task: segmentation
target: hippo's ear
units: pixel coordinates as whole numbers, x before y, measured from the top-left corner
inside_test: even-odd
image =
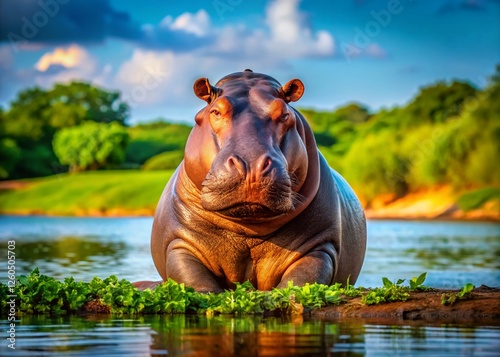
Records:
[[[287,103],[290,102],[294,102],[300,99],[302,96],[304,92],[304,84],[298,79],[293,79],[289,81],[282,87],[284,98],[284,99]]]
[[[193,89],[196,96],[201,99],[207,102],[207,103],[211,103],[218,95],[220,90],[216,87],[212,86],[207,78],[200,78],[195,81],[195,82],[193,86]]]

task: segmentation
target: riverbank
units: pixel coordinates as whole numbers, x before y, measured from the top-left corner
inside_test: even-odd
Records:
[[[127,216],[149,216],[153,215],[159,198],[173,171],[160,171],[119,170],[115,171],[93,171],[74,174],[63,174],[41,178],[1,182],[0,187],[0,214],[25,215],[74,216],[114,216],[118,217]]]
[[[480,196],[484,190],[472,190],[468,192],[463,192],[457,193],[449,185],[407,194],[401,198],[396,199],[392,197],[382,196],[374,200],[369,207],[365,209],[366,217],[372,219],[391,219],[448,220],[500,221],[500,198],[494,196],[483,203],[468,204],[469,209],[465,210],[461,208],[459,202],[464,199],[470,200],[475,199],[475,196]]]
[[[316,319],[342,321],[362,321],[366,323],[388,325],[416,323],[421,323],[426,325],[439,324],[452,324],[473,326],[500,326],[500,289],[484,286],[475,289],[464,299],[458,300],[452,304],[442,304],[443,296],[451,296],[459,294],[460,290],[449,290],[433,289],[429,291],[419,291],[411,292],[407,300],[382,303],[374,305],[363,304],[360,297],[349,298],[344,296],[345,301],[341,304],[329,305],[312,309],[305,309],[300,305],[294,309],[293,316],[307,316]],[[111,308],[97,300],[91,300],[86,303],[78,313],[83,314],[111,314]],[[263,314],[281,316],[284,311],[270,311]]]
[[[361,320],[366,323],[387,324],[417,323],[432,324],[452,324],[483,325],[500,325],[500,289],[483,286],[472,290],[468,298],[463,300],[459,300],[451,305],[444,305],[442,301],[443,295],[448,296],[458,294],[459,290],[447,290],[435,289],[431,291],[420,291],[412,292],[407,301],[397,301],[374,305],[366,305],[361,303],[359,298],[352,298],[344,304],[338,305],[332,305],[309,311],[310,315],[315,318],[340,320],[345,321]]]
[[[160,195],[173,171],[104,171],[84,172],[72,175],[64,174],[34,179],[0,182],[0,214],[25,215],[74,216],[111,217],[142,216],[153,216]],[[432,220],[461,220],[500,221],[500,200],[497,191],[486,192],[486,196],[479,190],[458,193],[448,186],[411,193],[399,199],[389,196],[382,196],[372,201],[365,211],[368,219],[409,219]],[[461,209],[459,202],[465,198],[474,204],[468,204],[468,210]]]
[[[434,289],[423,285],[426,273],[410,280],[408,285],[404,285],[404,280],[392,283],[386,278],[382,278],[384,286],[370,289],[339,284],[327,285],[314,283],[296,287],[289,283],[287,287],[265,291],[256,290],[248,281],[242,284],[236,284],[235,289],[211,294],[200,293],[170,279],[151,289],[139,289],[132,283],[113,275],[103,279],[95,277],[89,282],[77,281],[71,277],[60,281],[41,273],[37,267],[27,276],[21,276],[16,284],[16,293],[23,302],[18,313],[24,315],[45,313],[62,314],[194,314],[210,316],[221,314],[240,315],[289,316],[309,316],[317,319],[360,320],[371,323],[388,324],[412,322],[500,326],[500,288],[481,286],[477,288],[468,283],[460,290],[450,290]],[[7,285],[0,283],[0,296],[4,302],[9,290]],[[9,308],[6,302],[0,305],[0,314],[6,314]]]

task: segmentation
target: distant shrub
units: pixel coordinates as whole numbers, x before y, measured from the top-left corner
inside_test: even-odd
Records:
[[[109,123],[97,123],[92,121],[88,121],[81,125],[61,129],[54,135],[53,144],[54,151],[61,163],[70,166],[71,171],[93,170],[101,168],[111,164],[119,164],[123,162],[125,157],[125,150],[129,136],[125,128],[121,125],[115,122]]]
[[[463,211],[467,211],[480,208],[486,203],[491,200],[500,200],[500,188],[494,187],[489,187],[470,191],[465,193],[458,199],[457,204]]]
[[[184,155],[184,151],[177,150],[175,151],[170,151],[164,152],[154,156],[146,161],[142,167],[143,170],[164,170],[175,169],[180,163],[183,159]]]
[[[192,128],[184,124],[171,123],[160,121],[151,123],[141,124],[127,129],[130,136],[130,140],[126,152],[126,161],[142,165],[149,159],[158,154],[169,151],[183,150],[191,129]]]

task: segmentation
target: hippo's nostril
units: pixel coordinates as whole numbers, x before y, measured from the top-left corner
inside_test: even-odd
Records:
[[[273,162],[271,158],[268,156],[264,156],[258,161],[257,166],[257,172],[261,175],[259,176],[264,176],[268,174],[271,170]]]
[[[268,158],[266,159],[265,159],[263,164],[262,167],[262,171],[264,171],[269,167],[271,166],[272,162],[273,161],[269,158]]]
[[[230,171],[232,171],[236,170],[239,174],[240,176],[245,177],[246,173],[246,171],[245,164],[243,160],[237,156],[230,156],[227,160],[227,167],[228,167]]]

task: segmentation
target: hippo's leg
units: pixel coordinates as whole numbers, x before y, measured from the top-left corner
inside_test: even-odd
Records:
[[[279,288],[283,288],[287,286],[289,281],[292,281],[294,285],[299,286],[309,283],[331,284],[334,276],[334,262],[331,255],[324,251],[320,250],[316,251],[313,251],[304,256],[289,266],[283,275],[281,280],[277,287]]]
[[[154,289],[155,288],[162,283],[164,282],[162,281],[137,281],[139,282],[134,282],[131,284],[135,285],[133,286],[140,290],[144,290],[148,288],[150,289]]]
[[[170,278],[179,283],[183,283],[187,286],[194,288],[196,291],[205,293],[212,292],[222,292],[223,290],[217,281],[214,275],[199,259],[194,256],[187,250],[181,248],[168,250],[166,268],[168,278]]]

